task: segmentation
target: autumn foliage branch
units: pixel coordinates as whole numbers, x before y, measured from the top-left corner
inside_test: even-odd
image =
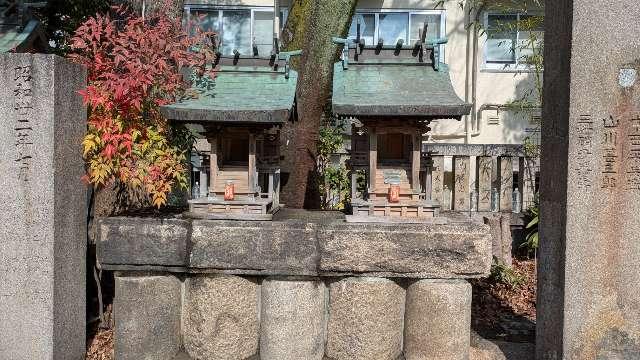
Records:
[[[85,180],[99,188],[117,181],[135,187],[141,187],[150,195],[153,205],[159,207],[166,204],[169,192],[176,186],[185,188],[188,182],[186,160],[189,149],[179,145],[185,143],[184,139],[176,138],[185,131],[175,131],[159,111],[160,106],[171,103],[185,94],[187,86],[180,71],[186,67],[197,69],[201,75],[214,56],[211,40],[213,35],[190,25],[189,34],[185,31],[180,19],[170,19],[159,12],[143,18],[118,7],[115,12],[118,22],[107,15],[100,15],[90,18],[77,29],[72,40],[73,53],[69,56],[76,62],[85,65],[88,70],[88,86],[80,92],[89,109],[88,130],[83,142],[83,153],[87,166]]]

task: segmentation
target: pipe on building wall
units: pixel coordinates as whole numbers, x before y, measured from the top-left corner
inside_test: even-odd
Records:
[[[472,29],[472,25],[470,20],[471,14],[468,10],[465,15],[466,41],[466,47],[465,70],[465,103],[469,103],[470,99],[470,84],[469,84],[471,76],[470,71],[470,66],[472,46],[471,45],[472,37],[471,33]],[[465,131],[464,135],[466,139],[467,132],[471,131],[471,120],[467,114],[464,118],[465,122]]]
[[[472,137],[478,137],[481,133],[481,117],[478,116],[477,95],[478,49],[478,30],[477,25],[481,14],[485,7],[485,2],[481,2],[475,10],[472,16],[472,9],[467,12],[466,18],[467,37],[465,67],[465,102],[469,103],[470,99],[472,104],[472,109],[471,114],[464,117],[465,125],[464,133],[450,134],[429,134],[430,138],[434,138],[439,140],[464,138],[466,143],[470,143]],[[471,82],[471,90],[469,93],[469,82]],[[473,18],[473,23],[470,19]]]
[[[280,27],[280,6],[279,1],[281,0],[274,0],[274,10],[273,33],[273,43],[274,47],[273,51],[276,53],[279,53]]]

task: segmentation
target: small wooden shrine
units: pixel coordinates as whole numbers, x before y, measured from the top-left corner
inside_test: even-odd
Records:
[[[300,55],[300,51],[292,52],[281,52],[268,57],[243,57],[237,52],[232,56],[218,55],[214,65],[218,69],[215,79],[206,78],[195,80],[189,93],[196,94],[191,98],[163,107],[162,112],[169,120],[198,125],[198,130],[207,140],[210,147],[209,156],[209,180],[208,193],[189,201],[189,217],[211,219],[256,220],[270,220],[279,207],[280,158],[279,149],[280,128],[293,114],[297,73],[289,68],[290,56]]]
[[[336,116],[352,119],[352,129],[349,167],[352,173],[352,190],[351,205],[353,213],[347,220],[357,222],[386,221],[423,221],[438,215],[440,204],[430,199],[430,158],[422,150],[422,135],[429,131],[429,122],[434,119],[460,119],[464,115],[469,114],[471,107],[457,96],[451,83],[447,66],[440,62],[440,46],[446,42],[446,38],[427,41],[424,36],[426,30],[426,23],[416,44],[405,45],[402,40],[390,45],[381,42],[374,45],[366,45],[360,39],[359,24],[356,40],[334,39],[334,42],[344,44],[342,60],[334,65],[333,111]],[[358,174],[365,174],[366,188],[358,191],[357,182]]]

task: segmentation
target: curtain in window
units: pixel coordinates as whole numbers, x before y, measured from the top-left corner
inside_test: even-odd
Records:
[[[357,22],[359,19],[360,23],[361,38],[364,39],[366,45],[374,45],[375,27],[375,14],[356,14],[353,18],[349,31],[349,38],[354,40],[357,36]]]
[[[405,13],[401,14],[388,13],[379,15],[379,28],[378,33],[379,39],[383,39],[385,45],[391,45],[396,44],[397,40],[402,39],[407,43],[408,23],[408,14]]]
[[[273,18],[274,14],[273,11],[254,11],[254,23],[253,30],[255,42],[258,48],[258,52],[259,56],[269,56],[273,48]]]
[[[222,22],[223,26],[222,31],[222,39],[221,50],[223,54],[232,54],[234,49],[236,49],[243,55],[252,55],[251,26],[251,11],[247,10],[232,10],[228,11],[224,11]]]
[[[516,62],[516,55],[515,51],[517,36],[517,15],[494,15],[490,14],[488,17],[488,24],[486,31],[487,35],[486,54],[486,63],[512,64]]]
[[[441,33],[441,15],[437,14],[411,14],[410,44],[413,44],[420,39],[420,33],[424,26],[425,20],[428,25],[426,40],[439,38]]]

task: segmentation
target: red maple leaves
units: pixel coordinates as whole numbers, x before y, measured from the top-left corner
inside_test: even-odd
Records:
[[[96,186],[102,186],[110,182],[118,180],[134,186],[143,186],[152,197],[155,205],[160,206],[166,203],[167,195],[174,185],[185,187],[187,182],[185,161],[188,149],[182,149],[175,145],[179,139],[172,138],[169,125],[159,112],[160,106],[173,102],[184,93],[188,85],[183,78],[182,69],[188,66],[213,77],[212,70],[205,71],[206,66],[213,59],[214,53],[210,39],[213,34],[202,31],[195,25],[190,35],[183,28],[181,19],[171,19],[160,13],[153,14],[145,19],[121,8],[114,8],[116,17],[123,19],[115,21],[108,15],[100,15],[90,18],[77,29],[72,41],[74,52],[70,57],[75,61],[86,66],[88,71],[88,86],[80,92],[89,109],[89,127],[83,143],[83,153],[87,163],[87,180]]]

